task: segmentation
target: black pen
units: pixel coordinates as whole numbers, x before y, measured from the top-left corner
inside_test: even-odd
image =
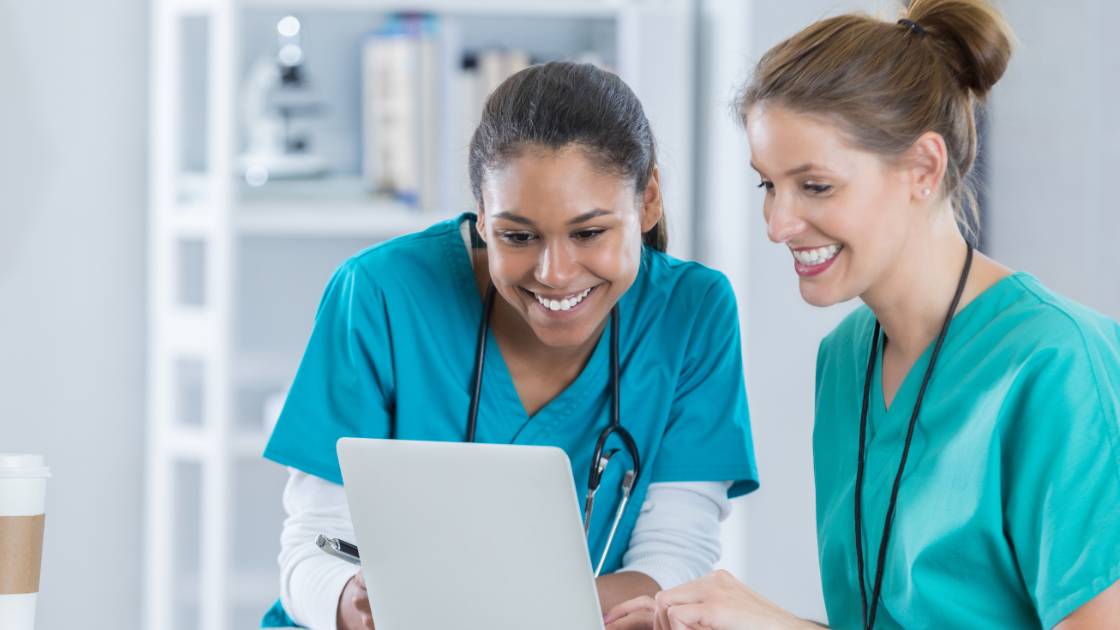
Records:
[[[330,555],[341,559],[356,565],[360,566],[360,557],[358,547],[352,543],[336,538],[330,538],[320,534],[316,538],[315,543],[321,550]]]

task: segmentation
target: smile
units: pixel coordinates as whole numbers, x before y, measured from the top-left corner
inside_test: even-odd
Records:
[[[832,244],[825,246],[811,249],[791,250],[796,261],[802,265],[811,267],[823,264],[832,260],[844,247],[838,244]]]
[[[577,293],[566,296],[554,296],[552,297],[544,296],[535,292],[531,292],[541,306],[550,311],[557,312],[570,311],[581,303],[596,287],[590,287]]]

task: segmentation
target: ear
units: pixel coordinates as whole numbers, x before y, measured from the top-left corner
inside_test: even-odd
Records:
[[[660,188],[659,168],[655,165],[642,195],[641,220],[641,232],[645,233],[652,229],[661,220],[663,213],[663,201]]]
[[[484,243],[486,242],[485,225],[485,213],[483,204],[480,200],[476,208],[476,216],[477,216],[475,228],[478,236]]]
[[[929,131],[924,133],[916,140],[911,149],[910,173],[911,185],[911,199],[922,202],[938,198],[945,175],[948,163],[947,151],[945,141],[939,133]]]

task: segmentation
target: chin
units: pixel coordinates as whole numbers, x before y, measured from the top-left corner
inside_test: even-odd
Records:
[[[554,326],[544,327],[533,325],[533,330],[539,341],[550,348],[561,349],[579,347],[587,342],[594,330],[586,330],[586,326]]]
[[[800,292],[802,297],[805,302],[815,307],[827,307],[844,302],[848,301],[849,297],[844,296],[832,290],[831,287],[816,285],[802,281],[800,284]]]

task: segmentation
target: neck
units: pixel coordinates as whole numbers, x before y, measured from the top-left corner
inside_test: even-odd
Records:
[[[918,232],[911,235],[904,247],[904,253],[874,285],[861,296],[874,313],[889,340],[893,352],[912,357],[920,355],[939,333],[959,281],[966,254],[966,244],[951,212],[946,209],[936,213],[929,221],[921,223]],[[962,299],[958,311],[968,301]]]

